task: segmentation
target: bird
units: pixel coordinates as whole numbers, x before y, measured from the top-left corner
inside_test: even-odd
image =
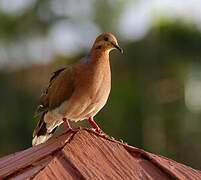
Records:
[[[109,54],[111,50],[116,49],[123,53],[123,49],[119,45],[116,38],[111,32],[106,32],[101,34],[97,37],[88,54],[77,62],[71,65],[67,65],[66,67],[59,69],[53,73],[49,81],[49,84],[42,93],[39,101],[39,105],[37,109],[37,113],[40,117],[37,125],[33,133],[32,146],[37,145],[46,142],[53,134],[59,125],[60,126],[63,122],[67,129],[74,130],[70,125],[69,121],[75,121],[73,122],[81,121],[87,119],[89,123],[96,132],[101,133],[103,132],[94,120],[94,116],[103,108],[106,103],[110,93],[111,87],[111,71],[110,67]]]

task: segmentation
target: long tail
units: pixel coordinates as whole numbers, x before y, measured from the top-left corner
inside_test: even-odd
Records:
[[[44,121],[44,117],[46,113],[47,112],[43,112],[40,118],[40,120],[37,125],[33,133],[32,145],[34,146],[45,142],[52,136],[58,126],[57,126],[54,128],[49,132],[46,127],[46,122]]]

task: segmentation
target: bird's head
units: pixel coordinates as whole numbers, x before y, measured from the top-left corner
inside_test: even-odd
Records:
[[[123,53],[123,49],[119,46],[116,38],[112,33],[106,32],[108,33],[104,33],[98,36],[95,41],[93,45],[92,49],[96,51],[112,51],[110,50],[115,49],[119,50],[122,54]]]

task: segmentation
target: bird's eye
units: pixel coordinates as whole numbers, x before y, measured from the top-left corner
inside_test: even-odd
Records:
[[[108,37],[105,37],[104,40],[107,41],[108,41]]]

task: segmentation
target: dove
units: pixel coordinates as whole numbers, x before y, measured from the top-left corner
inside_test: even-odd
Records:
[[[40,103],[38,107],[37,111],[40,116],[40,119],[33,133],[32,145],[35,145],[43,143],[49,139],[53,134],[59,125],[60,126],[63,122],[66,127],[72,130],[69,121],[73,121],[75,122],[84,120],[88,120],[88,123],[94,128],[96,132],[101,133],[103,132],[94,120],[94,116],[103,108],[106,103],[110,93],[111,87],[111,71],[110,67],[109,54],[111,50],[116,49],[123,53],[122,48],[118,44],[116,37],[111,33],[107,32],[102,34],[97,37],[89,53],[85,57],[81,58],[78,62],[68,66],[60,69],[54,72],[51,77],[48,86],[42,94],[40,98]]]

